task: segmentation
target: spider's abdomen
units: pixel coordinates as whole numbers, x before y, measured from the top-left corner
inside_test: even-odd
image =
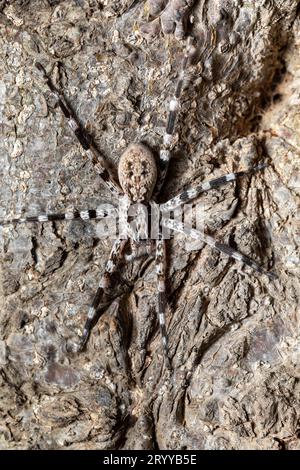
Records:
[[[150,200],[157,178],[157,169],[154,157],[150,149],[144,145],[139,143],[140,144],[131,144],[122,155],[119,162],[118,171],[119,182],[124,192],[132,202],[137,203],[145,202]]]

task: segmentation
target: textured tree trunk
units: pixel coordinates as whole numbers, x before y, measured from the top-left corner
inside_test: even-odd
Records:
[[[0,447],[7,449],[283,449],[299,449],[299,302],[299,240],[298,225],[299,183],[300,29],[297,0],[199,0],[185,10],[183,1],[16,0],[0,2],[1,62],[0,218],[50,211],[62,211],[71,206],[79,209],[94,208],[113,199],[86,158],[33,64],[37,60],[43,64],[105,156],[116,167],[119,157],[129,143],[142,141],[158,153],[166,120],[168,100],[173,93],[184,49],[183,29],[195,36],[197,55],[179,114],[177,143],[161,202],[191,184],[266,162],[270,165],[263,171],[202,195],[199,199],[205,211],[205,230],[278,274],[275,282],[201,244],[178,238],[168,241],[168,306],[167,319],[173,374],[165,368],[156,315],[156,278],[153,258],[141,260],[121,268],[112,305],[103,313],[92,333],[85,352],[73,354],[70,347],[81,331],[113,241],[100,236],[105,224],[89,222],[48,223],[11,226],[1,230],[2,267],[0,366]],[[183,20],[173,27],[178,8]],[[188,25],[189,14],[193,14],[193,25]]]

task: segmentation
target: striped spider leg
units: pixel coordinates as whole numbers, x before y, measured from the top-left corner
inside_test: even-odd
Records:
[[[186,204],[192,201],[196,198],[202,193],[219,187],[229,183],[235,181],[239,178],[251,174],[255,172],[263,169],[267,167],[267,164],[263,163],[249,169],[249,170],[231,173],[213,179],[190,187],[161,205],[160,208],[162,213],[170,211],[184,204]]]
[[[160,231],[158,240],[156,242],[156,270],[158,281],[158,314],[159,324],[162,340],[163,347],[166,363],[167,368],[172,369],[169,353],[168,337],[167,333],[165,317],[166,303],[167,303],[166,294],[166,243],[162,236]]]
[[[189,80],[188,68],[195,53],[195,48],[193,45],[193,39],[190,35],[187,40],[184,57],[182,63],[177,84],[174,95],[169,104],[169,113],[163,139],[163,144],[159,153],[159,178],[156,185],[154,196],[158,196],[164,184],[172,154],[171,153],[173,138],[176,127],[176,120],[177,118],[183,91],[187,87]]]
[[[273,272],[268,271],[264,269],[257,263],[252,259],[227,245],[219,242],[212,237],[206,234],[205,233],[184,225],[183,223],[173,219],[169,219],[163,218],[162,221],[163,226],[190,237],[196,240],[202,241],[208,245],[229,257],[246,265],[250,267],[254,270],[261,274],[265,274],[271,279],[277,279],[277,274]]]
[[[246,171],[231,173],[191,187],[171,199],[165,203],[161,205],[162,217],[162,225],[167,228],[168,228],[197,240],[201,241],[229,257],[250,267],[261,274],[265,274],[272,279],[277,278],[276,273],[268,271],[264,269],[252,259],[227,245],[217,241],[212,237],[200,231],[187,226],[180,221],[164,217],[164,214],[174,210],[182,205],[192,201],[196,198],[203,192],[213,189],[233,181],[241,177],[263,169],[268,165],[264,164],[260,164]]]
[[[111,286],[111,277],[113,273],[117,270],[118,264],[122,256],[128,240],[117,239],[114,243],[112,248],[102,276],[92,303],[89,308],[85,324],[80,340],[79,350],[83,349],[89,337],[92,328],[94,323],[97,316],[97,309],[105,293]]]
[[[40,223],[61,221],[65,220],[67,221],[80,219],[85,221],[91,219],[100,220],[107,217],[117,216],[117,209],[113,208],[107,208],[103,209],[99,208],[97,209],[91,209],[79,211],[75,210],[69,210],[64,213],[46,213],[33,216],[28,216],[22,217],[3,220],[0,220],[0,226],[4,226],[17,224],[30,223]]]
[[[38,62],[36,62],[36,66],[49,89],[56,98],[58,104],[69,126],[78,140],[84,152],[93,164],[96,171],[114,196],[118,197],[122,195],[122,193],[119,185],[108,162],[104,159],[94,145],[84,129],[80,125],[74,113],[66,101],[63,95],[55,86],[42,65]]]

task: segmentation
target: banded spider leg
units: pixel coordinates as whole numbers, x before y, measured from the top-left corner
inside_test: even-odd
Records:
[[[171,150],[172,148],[173,137],[176,129],[176,122],[184,89],[188,86],[190,80],[189,79],[188,68],[191,63],[196,50],[193,44],[193,38],[189,35],[187,42],[179,76],[174,95],[169,104],[169,112],[163,140],[163,144],[159,152],[159,176],[154,193],[154,198],[158,196],[164,184],[172,154]]]
[[[158,281],[157,290],[158,288],[158,317],[165,359],[167,368],[171,370],[171,363],[169,353],[168,336],[166,327],[165,312],[167,303],[166,294],[166,245],[161,233],[160,232],[159,238],[156,242],[156,270]]]
[[[36,67],[39,71],[45,83],[53,95],[56,97],[57,103],[66,119],[69,126],[73,132],[80,144],[84,153],[85,153],[94,166],[95,170],[113,195],[117,196],[121,196],[122,194],[120,187],[109,164],[101,155],[85,131],[79,123],[74,113],[66,101],[63,95],[55,86],[42,65],[38,62],[35,63]]]
[[[182,205],[193,201],[202,193],[234,181],[241,177],[248,175],[263,169],[268,166],[266,164],[262,163],[248,170],[234,173],[230,173],[222,176],[197,185],[191,187],[161,205],[162,218],[161,219],[162,225],[177,232],[181,233],[194,239],[202,241],[227,256],[243,263],[261,274],[264,274],[273,279],[277,278],[276,273],[265,270],[257,263],[252,259],[227,245],[219,242],[212,237],[200,231],[187,226],[180,221],[168,218],[163,215],[174,210]]]
[[[108,217],[116,216],[118,210],[114,208],[98,208],[96,209],[91,209],[79,211],[75,210],[69,210],[64,213],[45,213],[33,216],[28,216],[9,219],[3,220],[0,221],[0,226],[4,226],[17,224],[30,223],[38,223],[53,222],[67,220],[67,221],[79,219],[86,221],[86,220],[93,219],[99,220]]]
[[[177,221],[173,219],[164,219],[163,217],[162,221],[163,225],[168,228],[197,240],[202,241],[213,248],[217,249],[218,251],[235,260],[245,264],[250,267],[254,270],[261,274],[265,274],[271,279],[277,278],[277,274],[273,272],[268,271],[264,269],[257,263],[249,257],[232,248],[228,245],[219,242],[212,237],[204,233],[192,228],[186,226],[181,222]]]
[[[170,211],[184,204],[186,204],[192,201],[196,198],[202,193],[219,187],[229,183],[235,181],[239,178],[256,172],[262,170],[268,166],[267,164],[263,163],[249,169],[249,170],[231,173],[210,180],[199,184],[193,185],[179,194],[173,197],[169,200],[161,205],[161,209],[162,213]]]
[[[111,282],[110,284],[112,274],[116,271],[119,262],[122,256],[128,240],[123,240],[117,239],[114,243],[107,262],[105,268],[104,272],[99,283],[97,290],[91,305],[90,306],[85,324],[82,335],[80,339],[79,350],[83,349],[88,339],[93,325],[97,316],[97,309],[100,303],[105,292],[111,287]]]

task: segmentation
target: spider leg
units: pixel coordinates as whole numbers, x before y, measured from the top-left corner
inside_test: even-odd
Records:
[[[97,209],[92,209],[80,211],[76,211],[70,210],[64,213],[48,213],[40,214],[35,216],[31,216],[16,218],[5,220],[0,220],[0,226],[6,226],[11,224],[34,223],[54,222],[55,221],[69,220],[82,219],[80,220],[98,219],[102,219],[106,217],[112,216],[117,214],[117,210],[115,208],[107,209],[103,209],[99,208]]]
[[[158,282],[158,317],[164,353],[165,358],[168,369],[172,369],[169,354],[168,338],[167,334],[165,318],[166,300],[166,253],[165,240],[161,238],[161,234],[160,237],[156,242],[156,270]]]
[[[74,113],[66,101],[62,93],[58,90],[56,88],[42,65],[38,62],[36,62],[36,67],[41,74],[46,84],[52,93],[56,98],[59,106],[66,119],[69,126],[72,130],[81,145],[82,149],[93,164],[96,171],[109,189],[116,197],[122,195],[121,189],[115,178],[110,166],[91,142],[86,132],[79,123]]]
[[[221,186],[236,180],[241,177],[248,175],[260,170],[264,169],[268,165],[263,163],[252,168],[246,171],[242,171],[234,173],[230,173],[222,176],[191,187],[190,187],[160,206],[161,212],[168,212],[182,205],[190,202],[200,195],[202,193]]]
[[[92,328],[96,319],[97,315],[97,308],[99,305],[105,292],[109,289],[110,285],[111,275],[116,271],[118,264],[128,240],[123,240],[117,239],[114,243],[107,262],[97,290],[92,303],[89,308],[86,321],[80,341],[79,350],[83,349],[89,337]]]
[[[179,77],[174,95],[169,104],[169,112],[163,140],[163,144],[159,154],[159,177],[156,186],[154,196],[158,195],[164,183],[168,168],[171,156],[171,150],[174,132],[175,132],[175,126],[183,90],[187,85],[189,81],[188,73],[187,72],[189,64],[195,50],[192,44],[193,40],[192,37],[188,37],[184,56]]]
[[[212,237],[204,233],[186,226],[182,223],[171,219],[166,219],[162,218],[162,224],[167,227],[173,230],[184,234],[194,239],[202,241],[229,257],[241,262],[245,264],[261,274],[265,274],[271,279],[277,278],[277,274],[273,272],[267,271],[250,258],[227,245],[219,242]]]

